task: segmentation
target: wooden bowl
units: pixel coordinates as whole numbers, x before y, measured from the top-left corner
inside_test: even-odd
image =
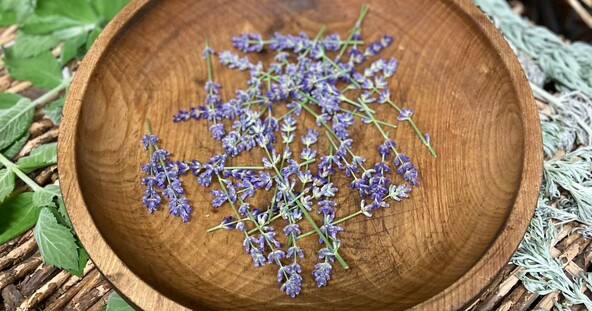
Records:
[[[293,300],[279,290],[273,266],[254,268],[248,255],[243,254],[240,235],[233,231],[218,231],[206,235],[205,230],[230,213],[228,206],[217,212],[210,207],[211,196],[188,177],[185,183],[195,209],[190,222],[184,223],[161,210],[150,216],[140,202],[142,192],[140,165],[148,159],[138,140],[144,133],[144,118],[149,117],[164,146],[180,159],[205,159],[219,148],[209,137],[205,122],[172,123],[172,114],[204,100],[203,86],[206,73],[201,53],[205,37],[218,49],[230,48],[229,38],[244,31],[256,31],[268,36],[275,32],[290,33],[304,31],[313,36],[322,26],[345,35],[355,20],[363,1],[266,0],[252,1],[137,0],[128,5],[106,28],[81,65],[68,96],[60,133],[59,160],[61,187],[75,230],[97,267],[131,301],[145,310],[217,309],[228,310],[364,310],[396,310],[410,308],[425,310],[453,310],[471,301],[500,271],[517,247],[531,218],[540,186],[542,166],[541,130],[529,85],[511,49],[490,22],[467,0],[367,1],[371,9],[363,25],[366,40],[374,40],[383,34],[395,34],[395,42],[382,56],[395,56],[401,61],[394,81],[400,86],[392,91],[416,111],[416,123],[430,132],[439,158],[433,158],[405,123],[393,136],[420,167],[422,185],[414,191],[411,199],[376,213],[374,219],[357,219],[345,224],[341,253],[352,267],[347,271],[336,265],[328,288],[316,288],[310,272],[314,262],[315,238],[306,241],[307,259],[303,263],[303,293]],[[244,84],[244,76],[216,65],[215,77],[224,86],[225,97]],[[372,148],[378,140],[374,131],[357,131],[354,150]],[[344,188],[340,197],[340,213],[357,210],[360,199]],[[394,122],[394,112],[383,117]]]

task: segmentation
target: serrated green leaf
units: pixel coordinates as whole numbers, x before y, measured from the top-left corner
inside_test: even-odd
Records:
[[[74,270],[78,268],[78,247],[74,236],[70,229],[58,223],[56,218],[52,212],[47,208],[42,208],[40,212],[38,220],[34,230],[34,235],[40,251],[42,259],[45,263],[63,269]]]
[[[49,89],[58,86],[62,81],[63,77],[57,59],[49,51],[41,53],[34,57],[26,59],[16,58],[11,48],[10,49],[5,50],[5,65],[12,77],[18,80],[29,81],[37,87]]]
[[[41,190],[35,191],[33,195],[33,204],[38,207],[55,206],[53,202],[54,198],[61,196],[59,185],[51,184],[46,186]]]
[[[109,297],[105,310],[106,311],[134,311],[134,310],[118,293],[114,291]]]
[[[6,110],[10,108],[16,104],[22,97],[20,95],[12,93],[0,93],[0,114],[2,114],[6,112]]]
[[[92,0],[92,4],[93,4],[96,10],[103,20],[108,21],[112,19],[130,0]]]
[[[19,29],[26,33],[35,35],[50,34],[58,30],[65,29],[73,27],[77,27],[83,25],[80,21],[68,18],[63,16],[57,15],[41,16],[34,14],[26,19],[23,24]]]
[[[80,245],[79,244],[78,253],[78,265],[77,269],[71,270],[72,269],[67,269],[67,271],[76,276],[81,277],[83,276],[83,272],[86,265],[89,259],[88,253],[86,252],[84,248],[80,247]]]
[[[0,150],[4,149],[11,145],[27,131],[32,121],[34,113],[34,107],[28,98],[21,98],[16,104],[0,115]]]
[[[62,66],[66,65],[70,61],[80,55],[81,48],[86,44],[88,33],[84,33],[77,36],[71,38],[65,41],[64,42],[62,49],[61,62]]]
[[[40,209],[35,207],[32,202],[32,192],[27,192],[18,195],[0,204],[0,225],[0,244],[1,244],[18,236],[29,229],[34,226],[39,214]]]
[[[102,28],[97,28],[88,34],[88,36],[86,44],[86,50],[89,50],[92,45],[96,39],[99,35],[102,30]]]
[[[11,145],[2,151],[2,154],[6,157],[10,159],[14,158],[28,140],[30,133],[27,131]]]
[[[27,34],[21,31],[20,30],[17,34],[14,45],[11,48],[12,52],[12,56],[16,58],[24,59],[39,55],[40,53],[49,51],[56,46],[58,42],[58,38],[52,35],[35,35]]]
[[[62,115],[62,111],[65,99],[65,96],[63,96],[58,99],[54,101],[43,107],[42,112],[56,125],[58,125],[61,121]]]
[[[68,214],[62,197],[60,195],[57,200],[58,204],[58,208],[57,210],[64,222],[68,227],[72,228],[72,225]]]
[[[36,14],[41,15],[58,15],[68,17],[75,20],[93,23],[98,23],[98,18],[92,6],[88,0],[78,0],[74,1],[70,0],[37,0],[37,5],[35,11]]]
[[[57,161],[57,143],[53,142],[55,143],[50,143],[39,146],[32,150],[28,156],[20,158],[15,164],[23,171],[27,173],[37,169],[49,166],[55,164]]]
[[[0,202],[2,202],[7,196],[11,194],[14,189],[15,181],[15,176],[13,172],[9,169],[5,168],[0,170]]]

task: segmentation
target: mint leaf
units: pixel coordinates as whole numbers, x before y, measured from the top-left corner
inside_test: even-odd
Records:
[[[61,196],[59,185],[51,184],[46,186],[41,190],[35,191],[33,195],[33,204],[38,207],[55,206],[53,199],[57,197]]]
[[[83,272],[86,265],[89,259],[88,253],[78,244],[79,248],[78,249],[78,265],[77,269],[68,269],[67,271],[76,276],[81,277],[83,276]]]
[[[61,121],[62,115],[62,111],[65,99],[65,96],[63,96],[58,99],[50,103],[43,107],[42,112],[56,125],[58,125]]]
[[[55,31],[72,27],[77,27],[81,25],[81,22],[79,21],[62,16],[57,15],[41,16],[35,14],[30,16],[25,20],[23,24],[19,29],[26,33],[31,34],[49,34]]]
[[[28,140],[30,133],[27,131],[11,145],[5,149],[1,152],[4,156],[10,159],[14,158]]]
[[[0,114],[2,114],[6,112],[6,110],[10,108],[16,104],[22,97],[20,95],[12,93],[0,93]]]
[[[32,204],[32,193],[27,192],[18,195],[0,204],[0,225],[0,244],[1,244],[18,236],[33,227],[38,217],[40,210]]]
[[[37,5],[35,11],[36,14],[41,15],[58,15],[68,17],[75,20],[91,23],[98,23],[98,18],[91,5],[88,0],[78,0],[74,1],[70,0],[37,0]]]
[[[2,202],[7,196],[11,194],[14,189],[15,181],[15,176],[13,172],[9,169],[5,168],[0,170],[0,202]]]
[[[16,104],[0,115],[0,150],[4,149],[9,146],[15,141],[21,137],[27,132],[32,120],[34,112],[34,107],[28,98],[21,98]]]
[[[69,228],[72,228],[72,225],[66,210],[64,202],[62,196],[58,196],[58,201],[57,199],[58,205],[58,210],[57,210],[63,221]]]
[[[112,19],[130,0],[91,0],[94,7],[103,20],[108,21]]]
[[[50,143],[39,146],[32,150],[28,156],[20,158],[15,164],[22,170],[27,173],[40,168],[46,167],[53,164],[57,163],[57,143],[53,142],[55,143]]]
[[[56,87],[62,82],[62,74],[57,59],[48,51],[41,53],[34,57],[26,59],[21,59],[16,57],[11,49],[5,49],[5,65],[12,77],[18,80],[29,81],[35,86],[48,89]]]
[[[34,235],[40,251],[43,261],[47,264],[63,269],[74,270],[78,268],[79,256],[75,238],[70,229],[58,223],[56,218],[52,212],[47,208],[42,208],[40,212],[37,224],[34,230]]]
[[[79,56],[83,55],[81,48],[86,44],[88,33],[83,33],[79,35],[71,38],[65,41],[62,48],[61,60],[60,61],[62,66],[66,65],[69,61]]]
[[[44,52],[48,51],[56,46],[58,42],[58,38],[52,35],[35,35],[27,34],[19,30],[15,42],[11,49],[13,57],[23,59],[32,57]]]
[[[109,297],[105,310],[106,311],[134,311],[134,309],[130,306],[127,303],[118,293],[114,291]]]

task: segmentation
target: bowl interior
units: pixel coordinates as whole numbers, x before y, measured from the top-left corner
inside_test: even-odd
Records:
[[[140,167],[148,159],[138,140],[144,133],[144,118],[149,117],[164,146],[178,159],[196,159],[203,161],[222,149],[210,136],[205,121],[172,124],[172,115],[179,110],[198,105],[204,100],[205,63],[200,54],[206,37],[217,50],[230,49],[230,37],[243,32],[259,32],[268,38],[275,32],[316,34],[322,25],[344,37],[357,17],[362,1],[208,1],[157,1],[145,7],[107,48],[89,81],[82,103],[77,131],[76,164],[83,199],[100,233],[116,254],[136,275],[169,299],[191,308],[274,310],[298,303],[290,308],[306,310],[373,309],[403,309],[422,303],[448,287],[478,262],[504,225],[517,197],[523,167],[525,138],[519,96],[498,52],[474,22],[452,2],[428,0],[402,1],[385,0],[369,1],[370,11],[363,25],[364,38],[369,41],[378,39],[382,34],[395,35],[395,42],[380,56],[399,58],[399,68],[391,83],[393,97],[416,111],[416,123],[431,134],[439,158],[432,158],[407,124],[401,124],[392,136],[406,153],[412,156],[421,173],[421,186],[415,189],[410,199],[375,213],[374,219],[357,218],[345,224],[340,252],[352,268],[346,271],[336,263],[329,287],[317,289],[310,274],[318,245],[314,238],[302,241],[307,257],[303,262],[303,293],[294,301],[278,289],[275,267],[255,268],[241,246],[242,238],[238,232],[223,230],[206,234],[205,229],[218,224],[221,218],[231,214],[228,205],[216,210],[210,207],[211,195],[188,177],[184,181],[194,210],[189,223],[183,223],[162,209],[150,216],[140,202],[143,191]],[[223,86],[223,98],[229,98],[235,88],[244,87],[247,74],[223,68],[215,61],[214,76]],[[368,155],[381,140],[371,127],[363,126],[354,133],[354,150]],[[338,198],[338,218],[359,209],[359,197],[343,185]],[[238,164],[258,165],[261,155],[254,153],[233,161]],[[394,111],[381,106],[380,118],[396,123]],[[310,127],[314,121],[309,118],[305,121]]]

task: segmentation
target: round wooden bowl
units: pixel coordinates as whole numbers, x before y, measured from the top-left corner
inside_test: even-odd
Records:
[[[530,88],[520,66],[506,42],[484,15],[468,0],[367,1],[371,9],[363,25],[365,40],[374,40],[383,34],[394,34],[395,42],[381,56],[399,58],[399,69],[392,84],[394,98],[399,98],[416,111],[416,123],[430,132],[439,158],[433,158],[405,123],[393,136],[406,152],[412,155],[422,174],[420,187],[413,191],[412,198],[376,213],[373,219],[359,218],[345,223],[340,252],[352,269],[344,270],[336,263],[329,287],[316,288],[311,273],[317,246],[316,239],[302,240],[308,257],[303,263],[303,293],[293,300],[278,289],[275,267],[254,268],[237,232],[223,230],[206,234],[205,229],[219,223],[222,217],[230,214],[228,206],[216,211],[210,207],[209,189],[198,188],[191,176],[184,180],[194,209],[188,224],[168,215],[164,208],[150,216],[141,204],[142,192],[140,165],[148,159],[138,140],[144,133],[144,119],[149,117],[164,146],[179,159],[205,159],[220,149],[208,134],[205,122],[172,123],[172,115],[177,111],[203,101],[206,70],[201,54],[205,37],[219,50],[231,48],[230,36],[254,30],[268,37],[275,32],[316,34],[322,25],[345,36],[357,17],[362,1],[267,0],[253,1],[136,0],[129,5],[106,28],[81,65],[68,96],[59,140],[59,167],[62,192],[75,230],[97,267],[132,303],[145,310],[285,310],[397,310],[411,308],[421,310],[454,310],[470,302],[500,271],[517,247],[531,218],[540,186],[542,166],[541,130]],[[225,98],[244,85],[245,76],[216,64],[213,73],[223,87]],[[338,199],[341,216],[359,209],[359,198],[344,186]],[[372,130],[356,130],[354,150],[373,150],[378,138]],[[393,111],[381,117],[395,123]],[[250,161],[261,161],[254,154]]]

